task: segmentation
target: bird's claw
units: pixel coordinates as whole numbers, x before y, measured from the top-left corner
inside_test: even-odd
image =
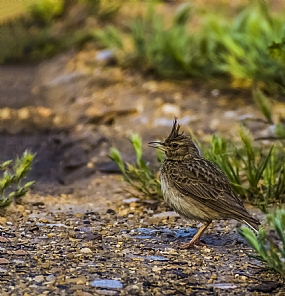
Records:
[[[191,239],[191,241],[187,243],[183,243],[180,245],[180,249],[185,249],[198,248],[198,249],[206,245],[206,244],[200,241],[201,240],[196,240],[192,241]]]

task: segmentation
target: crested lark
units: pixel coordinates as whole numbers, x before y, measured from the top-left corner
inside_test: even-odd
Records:
[[[234,219],[244,223],[255,230],[257,230],[260,223],[249,214],[241,201],[232,190],[229,180],[217,165],[207,160],[200,156],[199,151],[193,142],[190,136],[183,133],[179,133],[180,126],[175,118],[171,132],[167,139],[163,142],[149,142],[150,147],[158,148],[164,151],[166,155],[165,159],[160,169],[160,177],[163,196],[165,200],[178,214],[187,219],[192,219],[200,221],[204,223],[190,242],[182,244],[181,248],[188,248],[200,244],[200,237],[212,221],[218,219]]]

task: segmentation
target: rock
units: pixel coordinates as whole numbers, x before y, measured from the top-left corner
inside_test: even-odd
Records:
[[[114,280],[102,279],[103,280],[97,279],[99,280],[95,280],[89,284],[93,287],[108,288],[113,288],[111,289],[119,288],[117,289],[123,288],[122,282],[118,280]]]
[[[52,275],[46,276],[46,281],[49,282],[53,282],[57,279],[56,278],[52,273]]]
[[[10,261],[4,258],[0,258],[0,265],[10,264]]]
[[[81,253],[86,254],[92,253],[91,249],[90,249],[86,247],[84,249],[83,247],[80,251]]]
[[[7,241],[9,240],[4,237],[0,236],[0,242],[2,243],[9,242]]]
[[[25,265],[25,262],[23,260],[19,260],[16,259],[12,261],[17,265],[21,265],[21,266]]]
[[[96,290],[96,293],[100,294],[98,295],[102,295],[109,296],[118,295],[116,291],[110,290]]]
[[[21,249],[14,251],[13,254],[18,256],[22,256],[27,255],[27,252]]]
[[[218,283],[216,284],[207,284],[208,287],[211,287],[221,289],[234,289],[238,287],[234,284],[230,283]]]
[[[39,283],[43,282],[45,278],[44,277],[43,275],[40,275],[35,277],[34,276],[33,280],[38,283]]]
[[[219,94],[220,93],[218,89],[213,89],[211,92],[211,93],[213,97],[217,97]]]
[[[98,51],[96,57],[97,62],[99,62],[99,64],[103,66],[113,64],[115,61],[115,57],[114,53],[110,50],[100,50],[102,51]]]

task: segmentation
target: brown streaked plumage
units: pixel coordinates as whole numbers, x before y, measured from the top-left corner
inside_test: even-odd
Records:
[[[164,199],[178,214],[187,219],[192,219],[204,222],[204,224],[190,242],[182,245],[181,248],[188,248],[200,243],[200,238],[212,220],[221,219],[234,219],[244,223],[255,230],[257,230],[260,223],[249,214],[241,201],[232,190],[229,180],[217,165],[202,157],[189,134],[179,133],[180,126],[175,118],[171,132],[167,139],[163,142],[149,142],[150,146],[164,151],[166,156],[160,170],[161,185]]]

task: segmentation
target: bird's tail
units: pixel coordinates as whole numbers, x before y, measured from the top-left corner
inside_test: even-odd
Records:
[[[249,217],[247,218],[242,220],[243,224],[244,223],[256,233],[258,233],[259,228],[260,224],[260,222],[258,220],[251,217]]]

